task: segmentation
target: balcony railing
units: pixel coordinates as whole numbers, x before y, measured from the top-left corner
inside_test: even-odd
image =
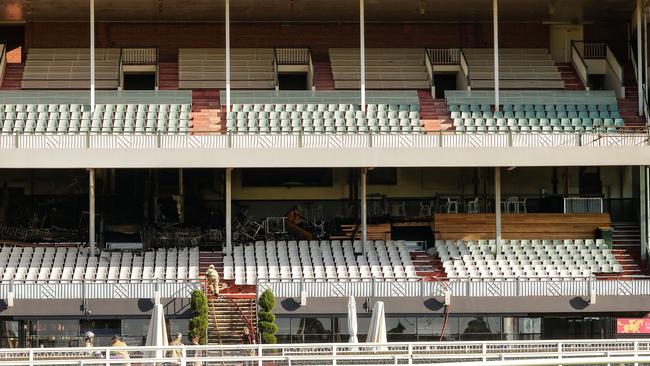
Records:
[[[565,147],[608,148],[649,146],[649,135],[645,132],[617,133],[553,133],[541,132],[527,133],[515,132],[493,133],[458,133],[451,131],[423,134],[401,133],[365,133],[331,134],[281,133],[265,134],[224,134],[192,131],[192,134],[184,133],[159,133],[155,132],[117,133],[86,132],[77,134],[58,134],[54,132],[47,132],[32,134],[0,134],[0,149],[343,149],[375,148],[432,149],[455,148],[546,148]]]

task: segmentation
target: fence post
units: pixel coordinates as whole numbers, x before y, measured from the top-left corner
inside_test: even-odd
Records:
[[[411,365],[413,364],[413,349],[412,344],[409,344],[408,347],[408,364]]]
[[[156,148],[160,149],[161,147],[161,134],[159,131],[156,135]]]
[[[558,343],[557,349],[558,359],[562,359],[562,348],[563,350],[562,344],[563,343],[559,342]],[[562,366],[560,363],[558,366]]]
[[[17,132],[14,136],[14,148],[19,148],[19,135]]]
[[[262,350],[262,346],[260,345],[258,345],[257,350],[258,362],[258,366],[263,366],[262,356],[263,354]]]
[[[487,362],[487,345],[486,343],[482,343],[482,351],[483,359],[482,357],[483,362]]]
[[[186,366],[186,359],[187,355],[186,348],[183,346],[181,349],[181,353],[180,366]]]
[[[635,340],[634,343],[634,348],[635,354],[634,352],[634,357],[638,357],[638,349],[639,349],[638,345],[638,341]],[[634,363],[634,366],[638,366],[639,365],[638,363]]]
[[[332,365],[335,366],[337,365],[336,358],[337,353],[336,346],[337,345],[333,345],[332,348]]]

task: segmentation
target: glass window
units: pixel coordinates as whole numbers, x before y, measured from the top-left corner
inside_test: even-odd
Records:
[[[79,320],[39,320],[36,322],[38,341],[38,345],[44,347],[72,347],[79,346],[80,337]]]
[[[19,321],[0,321],[0,348],[19,348],[19,330],[20,328]]]
[[[121,334],[124,340],[128,345],[137,346],[143,346],[146,341],[146,336],[148,329],[150,319],[122,319],[122,330]]]
[[[501,319],[497,317],[462,317],[459,326],[461,340],[465,341],[478,340],[498,340],[501,336]]]
[[[419,341],[436,341],[440,340],[440,336],[444,326],[445,328],[445,335],[442,340],[458,340],[458,323],[459,319],[456,317],[449,317],[446,326],[444,323],[444,317],[427,317],[425,318],[418,318],[417,331]]]
[[[95,346],[111,346],[111,338],[115,335],[121,334],[120,327],[121,320],[117,319],[110,319],[106,320],[96,319],[91,320],[80,320],[80,335],[83,339],[86,331],[92,331],[95,335]]]
[[[298,344],[301,338],[304,343],[329,342],[333,342],[332,329],[332,318],[294,318],[291,323],[292,333],[296,336],[291,338]]]
[[[417,319],[404,317],[392,318],[388,317],[390,318],[386,318],[386,325],[388,342],[389,341],[397,342],[402,341],[408,341],[413,340],[416,333],[416,325]]]

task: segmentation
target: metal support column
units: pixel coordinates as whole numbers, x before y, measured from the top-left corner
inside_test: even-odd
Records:
[[[648,86],[648,18],[647,20],[648,15],[648,11],[647,7],[643,7],[643,15],[644,17],[643,22],[644,28],[643,26],[644,34],[643,40],[644,58],[644,80],[643,78],[646,90]],[[644,91],[644,97],[645,95],[645,89]]]
[[[360,183],[361,208],[361,222],[362,242],[364,249],[364,255],[365,253],[365,246],[367,242],[367,192],[366,188],[367,184],[367,168],[361,168]]]
[[[90,0],[90,100],[91,110],[94,112],[96,101],[95,91],[96,87],[96,76],[95,43],[95,9],[94,0]]]
[[[89,169],[89,218],[89,231],[88,240],[90,251],[90,257],[95,255],[96,248],[95,219],[95,169]]]
[[[185,208],[184,201],[185,203],[184,196],[184,181],[183,168],[179,168],[178,173],[178,177],[179,195],[177,203],[177,209],[179,217],[179,221],[180,223],[184,223],[184,212]]]
[[[226,55],[226,110],[229,111],[231,104],[231,60],[230,37],[230,0],[225,0],[225,33],[226,39],[225,43]]]
[[[231,253],[232,249],[232,189],[232,168],[227,168],[225,174],[225,212],[226,220],[225,225],[226,239],[226,243],[225,254],[227,255]]]
[[[500,253],[501,246],[501,242],[502,236],[501,229],[501,171],[500,167],[495,167],[495,211],[496,233],[496,251]]]
[[[643,69],[643,56],[642,52],[643,48],[643,29],[642,22],[643,0],[637,0],[636,19],[637,25],[636,29],[637,33],[637,76],[638,98],[639,108],[638,115],[643,117],[644,111],[644,99],[643,80],[645,73]]]
[[[361,110],[365,112],[366,110],[366,84],[365,61],[365,0],[360,0],[360,78],[361,100]]]
[[[647,255],[648,241],[648,192],[648,168],[645,166],[641,166],[639,173],[639,187],[640,197],[639,195],[640,203],[640,214],[641,248],[641,259],[645,261]]]
[[[498,0],[493,0],[493,25],[494,47],[494,81],[495,103],[495,111],[499,111],[500,101],[500,90],[499,67],[499,45],[498,12]]]

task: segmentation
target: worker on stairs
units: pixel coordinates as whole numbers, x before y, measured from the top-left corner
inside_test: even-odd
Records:
[[[220,294],[220,290],[226,288],[223,286],[219,283],[219,275],[217,271],[214,266],[215,265],[210,265],[207,270],[206,273],[207,287],[217,298],[221,298]]]

